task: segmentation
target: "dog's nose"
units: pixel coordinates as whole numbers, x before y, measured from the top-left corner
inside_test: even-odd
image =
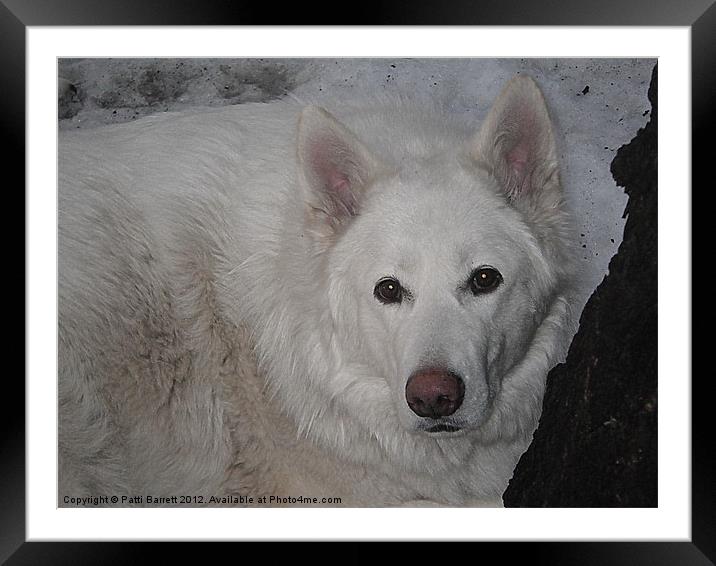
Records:
[[[459,408],[463,401],[465,388],[462,379],[456,374],[447,370],[437,369],[425,369],[413,373],[408,380],[406,386],[406,400],[411,410],[419,416],[435,418],[451,415]]]

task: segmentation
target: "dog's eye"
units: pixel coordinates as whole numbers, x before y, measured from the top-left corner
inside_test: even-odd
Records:
[[[394,303],[398,303],[402,301],[403,290],[400,284],[397,280],[390,278],[386,278],[377,283],[374,289],[374,295],[377,300],[385,304]]]
[[[470,281],[470,288],[474,295],[489,292],[497,288],[502,281],[501,274],[496,269],[489,267],[482,267],[477,269],[472,273]]]

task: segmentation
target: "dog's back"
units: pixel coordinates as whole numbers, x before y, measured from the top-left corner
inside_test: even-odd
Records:
[[[213,269],[221,257],[220,241],[230,207],[220,189],[240,181],[242,161],[234,160],[229,168],[225,160],[244,154],[250,140],[243,125],[230,124],[231,111],[191,117],[176,116],[65,136],[60,140],[59,185],[59,425],[60,493],[72,495],[107,493],[134,493],[149,488],[156,492],[196,493],[219,483],[225,474],[230,448],[224,425],[223,394],[217,376],[228,355],[224,322],[216,319]],[[208,130],[212,138],[200,138]]]

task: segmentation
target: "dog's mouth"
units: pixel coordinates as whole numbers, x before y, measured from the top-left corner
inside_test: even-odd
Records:
[[[441,423],[425,429],[426,432],[431,433],[447,432],[449,433],[456,432],[461,430],[461,428],[453,425]]]

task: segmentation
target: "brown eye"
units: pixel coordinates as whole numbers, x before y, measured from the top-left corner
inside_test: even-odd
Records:
[[[492,291],[499,286],[502,281],[502,278],[500,274],[496,269],[489,267],[481,267],[474,271],[471,277],[470,284],[470,288],[474,295],[480,294]]]
[[[400,284],[397,280],[390,278],[386,278],[377,283],[374,289],[374,295],[377,300],[385,304],[396,303],[400,303],[402,299],[403,290]]]

